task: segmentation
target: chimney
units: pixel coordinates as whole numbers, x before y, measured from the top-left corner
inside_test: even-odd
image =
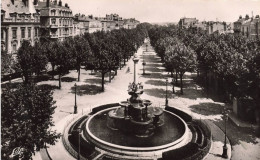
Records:
[[[50,0],[47,0],[46,5],[46,7],[50,7]]]
[[[65,2],[65,7],[68,8],[68,4],[66,3]]]
[[[62,6],[62,1],[60,0],[59,2],[59,6]]]
[[[38,5],[38,0],[34,0],[33,4],[36,5]]]
[[[249,19],[249,15],[247,14],[245,17],[246,21],[247,20]]]

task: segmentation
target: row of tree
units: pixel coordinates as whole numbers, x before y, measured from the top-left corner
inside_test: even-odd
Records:
[[[47,64],[51,64],[52,70],[58,73],[59,77],[59,87],[61,87],[61,76],[69,71],[74,69],[78,71],[78,80],[80,80],[80,69],[82,68],[100,71],[102,75],[102,87],[104,91],[104,75],[112,70],[116,71],[122,67],[126,62],[137,50],[142,44],[145,38],[148,34],[145,26],[148,24],[140,24],[134,29],[128,30],[124,29],[116,30],[109,32],[98,32],[94,33],[67,39],[62,42],[58,41],[48,41],[37,43],[33,46],[27,41],[24,41],[18,51],[16,61],[9,55],[5,53],[2,59],[2,73],[9,74],[15,71],[21,72],[24,78],[24,83],[13,90],[5,86],[1,95],[1,159],[8,159],[13,156],[18,157],[24,160],[30,159],[35,152],[45,147],[46,144],[54,145],[60,134],[50,129],[54,124],[52,118],[56,106],[51,91],[41,86],[37,86],[33,83],[30,83],[32,75],[41,75],[46,68]]]
[[[174,71],[181,76],[180,67],[183,68],[183,63],[191,68],[184,68],[184,70],[197,70],[199,74],[200,74],[206,77],[205,85],[208,89],[208,73],[213,74],[216,78],[218,80],[224,84],[224,92],[237,97],[252,97],[258,106],[260,106],[260,39],[249,39],[241,35],[231,34],[208,34],[201,30],[189,28],[190,29],[181,29],[174,26],[162,27],[154,26],[149,31],[149,36],[151,40],[151,43],[169,71],[175,70]],[[183,60],[180,64],[179,62]]]
[[[82,67],[88,70],[96,70],[101,72],[102,76],[102,89],[104,92],[104,77],[106,73],[113,71],[117,74],[117,70],[122,68],[122,62],[125,66],[126,61],[133,55],[142,44],[145,38],[148,34],[145,26],[149,24],[141,24],[136,28],[131,30],[127,29],[114,30],[110,32],[104,32],[100,31],[92,34],[86,34],[83,36],[78,36],[66,39],[62,42],[58,41],[51,41],[37,42],[33,47],[29,41],[23,41],[23,42],[17,53],[17,61],[11,66],[11,61],[13,62],[8,54],[2,58],[2,68],[3,66],[2,74],[13,72],[21,72],[25,83],[29,83],[29,82],[33,74],[37,76],[46,70],[47,63],[51,65],[53,73],[56,71],[59,76],[59,88],[61,88],[61,77],[70,70],[74,69],[78,71],[78,81],[80,81],[80,70]],[[51,77],[54,78],[54,73]]]
[[[183,76],[185,72],[190,71],[191,72],[195,70],[197,62],[196,54],[195,53],[190,47],[186,45],[181,41],[180,41],[178,37],[175,33],[174,35],[174,30],[170,27],[155,27],[149,30],[149,35],[151,43],[155,50],[161,58],[164,63],[166,70],[171,73],[172,79],[174,76],[173,72],[174,74],[175,72],[175,82],[177,85],[178,74],[180,78],[181,95],[182,93],[183,95]]]

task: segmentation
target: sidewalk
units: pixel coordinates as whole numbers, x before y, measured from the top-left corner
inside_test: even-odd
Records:
[[[227,137],[227,141],[228,153],[227,151],[228,158],[226,159],[221,157],[222,153],[223,153],[223,149],[224,143],[223,143],[225,136],[222,130],[211,121],[210,120],[206,120],[206,121],[209,125],[211,129],[212,135],[212,145],[210,149],[209,154],[203,159],[206,160],[227,160],[231,159],[231,146],[229,141]]]

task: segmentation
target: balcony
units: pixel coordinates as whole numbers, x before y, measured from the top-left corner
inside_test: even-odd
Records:
[[[52,34],[54,35],[50,35],[50,38],[58,38],[58,35],[56,34]]]
[[[69,26],[68,25],[64,25],[65,29],[67,30]]]
[[[58,25],[54,24],[50,25],[50,28],[53,29],[57,29],[58,27]]]
[[[66,37],[69,37],[69,34],[65,33],[67,34],[63,34],[65,38]]]

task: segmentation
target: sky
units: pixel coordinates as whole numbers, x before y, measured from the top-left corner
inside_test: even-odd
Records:
[[[193,18],[195,17],[201,21],[205,20],[208,21],[212,20],[214,21],[218,20],[219,21],[233,22],[237,20],[240,14],[244,17],[247,13],[251,17],[253,11],[253,15],[260,15],[260,0],[62,0],[63,4],[68,3],[74,14],[79,13],[87,15],[91,14],[96,17],[103,17],[107,14],[114,13],[120,14],[119,15],[124,18],[135,18],[142,22],[178,22],[180,18],[184,17]]]

